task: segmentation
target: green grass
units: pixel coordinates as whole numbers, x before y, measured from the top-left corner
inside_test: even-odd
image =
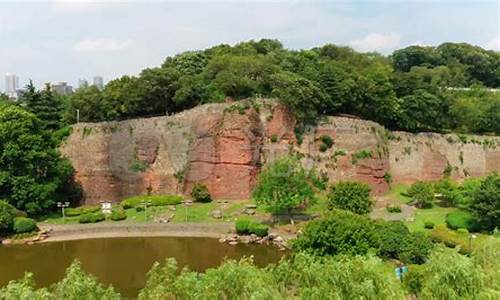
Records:
[[[399,184],[391,187],[390,191],[385,195],[388,197],[397,200],[403,204],[408,204],[411,200],[411,198],[403,195],[402,194],[406,193],[406,192],[410,186],[410,185],[403,184]]]
[[[415,221],[411,222],[405,221],[406,224],[411,231],[425,231],[424,224],[426,222],[432,222],[436,225],[445,224],[445,218],[448,213],[454,211],[458,210],[457,208],[445,207],[441,207],[434,205],[433,208],[427,209],[417,209],[414,216]]]

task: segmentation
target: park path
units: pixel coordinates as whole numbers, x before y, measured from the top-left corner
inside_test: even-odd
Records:
[[[166,224],[154,223],[138,223],[126,222],[120,223],[102,222],[104,223],[90,224],[39,224],[40,229],[50,231],[49,237],[42,242],[46,242],[99,238],[126,237],[139,237],[143,236],[154,237],[168,236],[187,237],[204,237],[219,238],[229,233],[233,230],[233,224],[220,222],[216,223],[170,223]]]

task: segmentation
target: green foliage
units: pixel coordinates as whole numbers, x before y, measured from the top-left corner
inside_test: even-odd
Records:
[[[275,134],[274,133],[271,137],[271,139],[270,139],[272,143],[276,143],[278,140],[278,136]]]
[[[446,224],[448,228],[456,230],[462,228],[462,229],[466,229],[469,231],[475,231],[477,228],[476,222],[474,217],[468,212],[459,210],[460,211],[455,211],[450,213],[446,215]]]
[[[294,209],[300,208],[304,208],[315,201],[314,192],[307,173],[297,159],[289,157],[277,160],[265,166],[263,170],[259,175],[257,184],[253,191],[253,197],[259,205],[263,205],[268,212],[275,213],[279,213],[285,211],[289,213]]]
[[[323,218],[314,220],[307,224],[302,234],[294,241],[293,246],[294,250],[301,251],[305,251],[320,255],[334,255],[338,254],[361,255],[368,253],[369,250],[378,248],[378,235],[374,232],[372,223],[368,218],[345,211],[334,211]]]
[[[326,135],[322,135],[321,137],[320,135],[320,139],[323,145],[325,145],[327,149],[331,148],[332,147],[334,142],[332,138],[330,136]]]
[[[496,228],[500,228],[500,176],[497,172],[492,174],[483,179],[479,187],[474,193],[473,200],[469,207],[470,210],[476,219],[480,229],[488,230],[492,230]]]
[[[364,149],[352,154],[351,159],[352,164],[355,164],[359,161],[357,160],[372,158],[372,152],[373,151]]]
[[[42,288],[37,290],[35,286],[34,276],[30,273],[26,273],[23,279],[16,281],[11,281],[4,287],[0,289],[0,299],[33,299],[37,300],[48,299],[70,299],[74,300],[79,299],[120,299],[120,295],[111,287],[106,288],[102,285],[92,276],[87,274],[83,271],[80,263],[76,261],[71,264],[66,271],[65,277],[60,281],[55,284],[49,289]]]
[[[404,297],[402,291],[398,286],[392,273],[383,267],[383,262],[373,257],[366,258],[360,257],[347,258],[339,260],[331,258],[320,258],[300,253],[287,260],[281,261],[278,265],[265,268],[257,268],[249,258],[238,261],[227,261],[217,268],[207,270],[204,276],[186,269],[179,271],[175,260],[171,258],[167,259],[164,264],[156,263],[148,274],[145,288],[140,291],[139,299],[288,299],[292,298],[307,299],[320,299],[326,296],[333,299],[345,299],[349,298],[360,299],[396,299]]]
[[[110,219],[113,221],[118,221],[125,220],[127,217],[127,215],[124,209],[122,208],[113,208],[110,215]]]
[[[30,215],[39,214],[54,207],[57,200],[62,200],[63,194],[69,191],[74,191],[73,174],[74,170],[68,160],[62,159],[55,149],[46,132],[42,130],[45,124],[34,115],[17,106],[0,104],[0,153],[0,196],[18,209],[25,211]],[[72,193],[67,196],[74,201],[73,196],[79,193]]]
[[[191,196],[196,202],[207,203],[212,201],[212,199],[209,191],[206,185],[198,182],[194,184],[194,185],[191,192]]]
[[[433,229],[435,227],[435,223],[433,222],[428,221],[424,222],[424,228],[429,229]]]
[[[393,180],[392,175],[388,170],[387,172],[385,172],[383,177],[385,182],[390,186]]]
[[[348,210],[355,213],[360,214],[365,214],[369,213],[372,209],[373,201],[370,196],[370,192],[371,190],[369,186],[363,183],[359,182],[339,182],[331,187],[331,191],[328,195],[328,209],[339,209]]]
[[[41,121],[40,123],[43,129],[50,130],[56,130],[62,127],[62,116],[63,104],[60,98],[53,93],[49,84],[46,84],[45,89],[41,91],[37,91],[34,86],[31,80],[26,87],[26,91],[19,100],[27,110],[32,113]]]
[[[423,277],[422,287],[420,291],[417,295],[421,298],[426,299],[469,299],[488,298],[494,296],[491,294],[487,297],[489,293],[485,288],[485,276],[479,265],[474,263],[473,259],[467,257],[459,254],[456,250],[442,247],[437,247],[431,254],[428,262],[423,267],[424,276]]]
[[[401,213],[402,211],[401,207],[399,206],[392,205],[388,205],[387,207],[386,205],[386,210],[390,213]]]
[[[65,215],[70,217],[77,216],[84,214],[92,213],[97,212],[101,210],[100,206],[79,206],[81,207],[73,208],[69,208],[65,209]]]
[[[13,231],[17,234],[31,232],[36,230],[37,228],[36,221],[30,218],[20,217],[16,217],[18,218],[14,218],[13,227]]]
[[[79,216],[78,222],[83,224],[86,223],[97,223],[105,220],[105,215],[101,212],[96,212],[94,213],[89,213],[83,214]]]
[[[410,196],[412,200],[411,201],[412,204],[419,208],[431,208],[435,199],[434,193],[434,189],[431,183],[420,181],[418,181],[411,185],[407,192],[408,196]]]
[[[8,232],[12,229],[13,222],[16,215],[14,207],[6,202],[2,200],[0,200],[0,234]]]
[[[139,206],[144,202],[151,202],[150,206],[157,206],[176,205],[182,203],[183,197],[179,195],[152,195],[148,196],[144,195],[142,196],[137,196],[125,199],[126,200],[121,201],[120,205],[125,209],[133,208]]]
[[[239,218],[235,223],[236,232],[239,234],[255,234],[260,237],[263,237],[268,235],[269,228],[267,225],[259,223],[247,218]]]

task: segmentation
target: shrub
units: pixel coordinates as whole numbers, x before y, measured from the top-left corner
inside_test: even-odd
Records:
[[[429,231],[429,236],[433,241],[438,243],[442,243],[448,247],[453,248],[460,246],[460,253],[469,253],[468,237],[460,234],[456,231],[450,230],[444,224],[436,225],[435,228]]]
[[[0,200],[0,233],[9,231],[13,228],[12,227],[16,213],[15,214],[16,210],[13,206],[8,203],[4,201]]]
[[[328,148],[331,148],[333,145],[333,140],[330,136],[326,135],[322,135],[320,138],[321,142]]]
[[[421,208],[431,208],[433,204],[434,200],[434,190],[432,184],[426,182],[418,181],[411,185],[407,192],[408,196],[412,197],[412,202],[416,207]]]
[[[469,212],[460,210],[459,211],[455,211],[447,214],[446,217],[446,224],[448,228],[456,230],[457,229],[462,228],[466,229],[470,231],[474,231],[477,226],[474,217]]]
[[[424,222],[424,228],[429,229],[433,229],[435,227],[435,223],[433,222],[428,221]]]
[[[402,211],[401,207],[399,206],[392,205],[388,205],[387,207],[386,205],[386,210],[390,213],[401,213]]]
[[[69,208],[65,209],[65,215],[69,217],[78,216],[85,214],[98,212],[101,208],[98,206],[79,206],[81,207],[73,208]]]
[[[458,228],[457,230],[457,234],[458,233],[462,235],[468,235],[469,233],[469,231],[467,229],[463,228]]]
[[[278,140],[278,136],[275,134],[274,133],[271,137],[271,141],[272,143],[276,143]]]
[[[16,234],[31,232],[37,229],[36,221],[30,218],[20,217],[18,217],[14,219],[13,225],[13,229]]]
[[[252,234],[254,234],[260,237],[264,237],[268,235],[269,228],[267,225],[263,224],[255,223],[251,223],[249,228],[249,232]]]
[[[238,234],[255,234],[260,237],[263,237],[268,235],[269,228],[267,225],[259,223],[247,218],[239,218],[235,223],[236,230]]]
[[[310,252],[319,255],[335,255],[339,254],[358,255],[366,254],[371,249],[378,249],[379,245],[379,236],[375,233],[373,222],[369,219],[363,216],[352,213],[348,211],[334,211],[322,218],[313,220],[306,225],[303,232],[293,243],[293,250]]]
[[[427,258],[434,246],[431,240],[425,233],[421,232],[413,232],[406,236],[406,237],[402,242],[402,248],[398,258],[402,261],[409,263],[422,264],[426,262]]]
[[[125,210],[121,208],[113,208],[110,217],[110,219],[114,221],[118,221],[125,220],[127,217]]]
[[[249,229],[250,225],[252,222],[253,221],[247,218],[239,218],[235,223],[236,230],[238,234],[249,234]]]
[[[151,206],[157,206],[176,205],[182,203],[183,197],[179,195],[151,195],[149,196],[144,195],[140,196],[136,196],[121,201],[120,205],[125,209],[133,208],[139,206],[144,202],[151,202]]]
[[[326,144],[320,144],[319,149],[321,152],[326,152],[324,151],[328,150],[328,148]]]
[[[370,196],[370,187],[364,183],[356,182],[340,182],[332,186],[331,191],[328,196],[328,207],[330,210],[335,208],[340,209],[347,210],[359,214],[365,214],[369,213],[372,209],[373,202]]]
[[[196,202],[207,203],[212,201],[212,199],[209,191],[207,187],[207,186],[201,183],[195,183],[193,187],[191,192],[191,196]]]
[[[78,223],[95,223],[100,222],[105,220],[105,215],[101,212],[97,212],[93,213],[89,213],[81,215],[80,216],[78,221],[80,222]]]
[[[421,291],[424,279],[424,276],[423,267],[418,265],[411,265],[408,272],[403,278],[403,283],[406,288],[413,294],[417,294]]]

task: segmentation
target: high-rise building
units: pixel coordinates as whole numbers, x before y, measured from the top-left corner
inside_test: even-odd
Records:
[[[5,87],[6,93],[10,98],[17,99],[17,92],[16,92],[19,88],[19,79],[16,75],[8,73],[5,76]]]
[[[102,90],[104,86],[104,84],[103,77],[99,76],[95,76],[93,79],[93,85],[97,87],[100,90]]]
[[[62,96],[69,95],[73,93],[73,90],[72,86],[68,85],[67,82],[59,82],[59,83],[51,85],[51,90],[55,93]]]
[[[85,79],[79,79],[79,82],[78,87],[80,88],[84,88],[89,86],[87,85],[89,85],[87,80]]]

